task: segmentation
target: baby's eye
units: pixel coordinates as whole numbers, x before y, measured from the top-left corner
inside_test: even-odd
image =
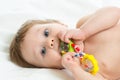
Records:
[[[49,31],[46,29],[45,28],[44,34],[47,38],[49,35]]]
[[[44,46],[41,51],[42,56],[44,56],[46,53],[46,48]]]

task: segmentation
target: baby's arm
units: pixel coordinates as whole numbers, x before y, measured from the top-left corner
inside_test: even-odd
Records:
[[[79,26],[81,30],[85,33],[85,37],[87,38],[90,37],[90,36],[95,34],[99,32],[110,28],[117,24],[120,18],[120,8],[112,7],[106,7],[108,8],[103,8],[97,11],[91,16],[86,20],[86,21],[81,27]],[[79,22],[78,23],[79,25]]]
[[[89,73],[85,71],[78,66],[79,67],[73,68],[72,73],[75,79],[76,80],[108,80],[106,79],[101,75],[98,73],[96,75],[92,75]]]
[[[104,8],[100,9],[93,14],[89,16],[82,18],[82,20],[80,20],[77,24],[77,28],[79,27],[80,29],[73,29],[66,31],[68,32],[63,32],[59,33],[58,37],[63,41],[67,43],[69,43],[69,39],[78,40],[83,41],[89,37],[95,34],[108,29],[113,27],[113,26],[117,24],[120,18],[120,8],[112,7],[106,7],[108,8]]]

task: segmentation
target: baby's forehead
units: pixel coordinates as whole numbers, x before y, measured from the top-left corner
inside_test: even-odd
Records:
[[[32,33],[32,35],[38,32],[39,30],[41,32],[45,30],[43,29],[51,29],[49,28],[54,29],[61,27],[62,26],[66,26],[66,25],[58,23],[48,23],[46,24],[35,24],[27,31],[26,35],[31,35]]]
[[[36,24],[34,25],[27,31],[26,36],[30,35],[34,35],[35,34],[39,31],[41,31],[41,32],[46,28],[52,28],[61,26],[61,24],[59,23],[49,23],[45,24]]]
[[[35,24],[29,29],[27,33],[31,32],[32,31],[36,31],[41,30],[47,28],[54,28],[58,27],[63,26],[62,24],[58,23],[49,23],[45,24]]]
[[[42,28],[47,27],[55,27],[53,26],[57,27],[55,26],[60,26],[64,24],[56,23],[48,23],[46,24],[36,24],[32,26],[38,26]]]

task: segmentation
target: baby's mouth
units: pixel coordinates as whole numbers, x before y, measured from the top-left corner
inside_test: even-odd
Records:
[[[60,54],[62,55],[67,52],[68,52],[69,46],[67,45],[69,44],[62,41],[60,41]]]

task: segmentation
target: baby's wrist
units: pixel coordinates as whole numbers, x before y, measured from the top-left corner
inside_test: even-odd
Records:
[[[71,71],[72,73],[76,72],[76,70],[81,68],[81,66],[76,64],[77,65],[73,64],[75,65],[71,66]]]
[[[82,66],[78,66],[73,68],[72,69],[71,71],[73,75],[77,74],[79,70],[81,72],[84,70],[80,67]]]

